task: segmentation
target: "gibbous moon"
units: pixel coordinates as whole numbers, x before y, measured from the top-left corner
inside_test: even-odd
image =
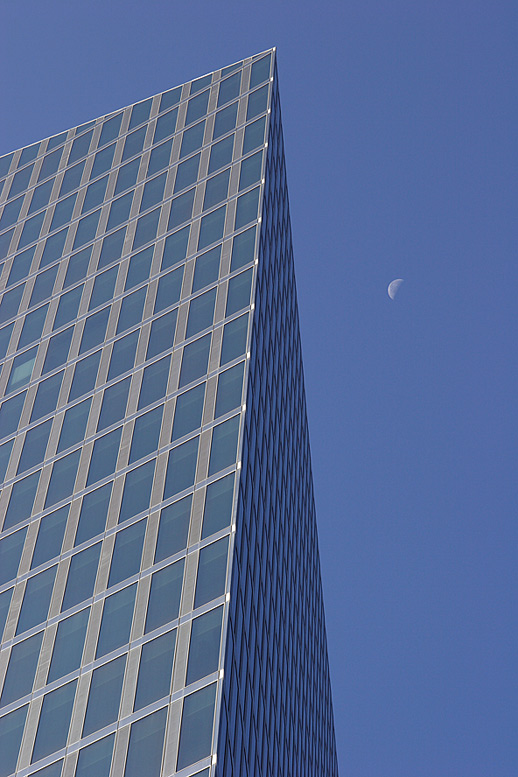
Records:
[[[404,281],[403,279],[394,279],[388,286],[388,287],[387,291],[389,296],[393,301],[395,297],[398,290],[400,286]]]

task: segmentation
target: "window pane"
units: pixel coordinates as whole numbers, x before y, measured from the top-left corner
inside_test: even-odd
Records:
[[[47,682],[50,683],[76,670],[80,666],[84,645],[90,610],[87,608],[59,622]]]
[[[172,435],[172,442],[180,438],[201,426],[204,399],[205,395],[205,383],[203,383],[177,397]]]
[[[96,659],[107,654],[129,641],[137,585],[136,583],[106,598],[104,608],[96,655]]]
[[[31,379],[37,351],[37,347],[35,347],[13,359],[14,360],[6,391],[9,392],[21,387],[29,382]]]
[[[108,180],[108,176],[105,177],[96,181],[88,186],[82,208],[82,213],[86,213],[95,208],[103,202],[105,198],[106,191]]]
[[[38,483],[39,482],[40,470],[23,479],[15,483],[13,487],[3,527],[3,530],[10,528],[26,519],[30,517]]]
[[[75,547],[97,535],[105,530],[108,509],[111,496],[112,484],[111,482],[89,493],[83,498],[77,531],[75,541]]]
[[[149,359],[170,348],[173,346],[176,325],[177,313],[177,309],[175,309],[157,319],[152,323],[147,351],[146,359]]]
[[[161,209],[160,207],[138,219],[132,248],[134,250],[139,248],[149,242],[155,239],[157,232]]]
[[[189,191],[173,199],[171,203],[171,208],[168,229],[173,229],[186,221],[191,220],[195,192],[194,188]]]
[[[92,246],[89,246],[73,255],[69,258],[67,271],[64,284],[64,289],[69,286],[86,277],[90,260],[92,250]]]
[[[48,421],[28,431],[26,435],[18,469],[18,474],[22,473],[43,461],[53,420],[49,419]]]
[[[177,618],[179,613],[184,567],[184,559],[183,559],[153,574],[152,579],[146,618],[145,633],[149,633],[155,629]]]
[[[117,327],[117,335],[134,326],[142,321],[145,300],[146,298],[147,288],[145,286],[127,296],[123,299],[119,316]]]
[[[9,193],[9,198],[13,197],[17,194],[26,189],[29,183],[34,167],[34,165],[30,165],[16,173],[13,179]]]
[[[10,588],[12,589],[5,591],[0,594],[0,639],[1,639],[5,625],[8,613],[12,595],[14,588]]]
[[[27,530],[26,528],[0,540],[0,585],[2,585],[16,576],[25,540]]]
[[[232,473],[212,483],[207,487],[203,520],[202,535],[203,539],[230,525],[232,512],[234,485],[234,473]]]
[[[62,154],[64,148],[60,148],[52,153],[45,156],[42,164],[38,178],[38,182],[49,176],[54,174],[58,169]]]
[[[187,442],[176,447],[170,452],[164,493],[164,500],[176,494],[193,485],[195,477],[199,439],[198,436]]]
[[[149,98],[133,106],[131,114],[131,118],[129,124],[129,129],[131,129],[135,126],[137,126],[143,122],[148,120],[149,118],[152,102],[152,98]]]
[[[117,533],[113,553],[109,577],[108,588],[120,582],[137,573],[140,569],[141,559],[146,527],[146,520],[142,520],[123,530]]]
[[[73,555],[71,560],[64,597],[61,610],[64,611],[89,598],[93,595],[94,588],[101,548],[101,542]]]
[[[2,761],[0,767],[0,773],[1,777],[7,777],[15,772],[24,727],[28,708],[28,704],[17,709],[0,719],[0,751],[2,754]]]
[[[57,266],[51,268],[37,276],[31,296],[30,307],[37,304],[42,301],[47,299],[51,296],[58,268]]]
[[[120,523],[147,509],[150,501],[153,479],[155,462],[153,460],[127,473],[125,481],[125,486],[119,518]]]
[[[154,144],[159,142],[168,136],[173,134],[175,132],[178,110],[176,107],[175,109],[164,114],[158,118],[153,139]]]
[[[62,772],[63,760],[61,759],[54,762],[48,766],[36,772],[31,773],[31,777],[61,777]]]
[[[92,671],[92,676],[87,707],[82,736],[85,737],[117,720],[126,662],[126,656],[124,655]]]
[[[218,670],[220,649],[223,607],[221,606],[193,620],[191,634],[186,684],[188,685]]]
[[[264,140],[266,117],[263,117],[247,126],[245,130],[243,145],[243,155],[244,155],[258,147],[264,145]]]
[[[134,193],[135,192],[131,191],[112,202],[106,229],[108,231],[118,226],[128,220]]]
[[[5,204],[0,221],[0,230],[3,230],[17,222],[23,202],[24,198],[23,196]]]
[[[112,165],[116,145],[115,143],[98,152],[95,156],[94,162],[90,178],[93,179],[110,169]]]
[[[12,440],[6,443],[5,443],[0,446],[0,483],[4,480],[12,449],[14,440]]]
[[[230,169],[228,169],[207,180],[204,199],[203,210],[207,210],[218,204],[227,198],[230,173]]]
[[[212,145],[211,149],[208,172],[210,174],[230,163],[232,161],[234,141],[234,135],[231,135]]]
[[[154,561],[156,563],[163,560],[168,557],[173,555],[186,547],[188,535],[192,500],[192,495],[190,495],[168,506],[161,511],[159,529]]]
[[[76,193],[57,203],[54,213],[49,231],[54,231],[71,220],[77,195]]]
[[[174,304],[179,300],[180,296],[184,272],[184,268],[181,267],[163,276],[159,281],[154,311],[156,313]]]
[[[221,245],[219,245],[198,257],[196,260],[192,289],[193,293],[214,282],[218,279],[219,275],[221,252]]]
[[[70,408],[66,411],[60,436],[57,452],[63,451],[81,441],[84,440],[91,402],[90,398]]]
[[[221,356],[221,365],[225,364],[241,355],[245,353],[248,324],[248,313],[226,324],[224,328]]]
[[[122,428],[119,427],[103,437],[99,438],[94,444],[91,462],[88,476],[87,485],[91,485],[113,473],[115,470],[119,447]]]
[[[96,276],[89,304],[89,310],[92,310],[104,304],[113,298],[118,271],[118,267],[116,266]]]
[[[266,110],[268,99],[268,92],[269,86],[265,85],[248,96],[248,104],[246,120],[248,121]]]
[[[163,406],[160,406],[136,418],[134,429],[130,455],[130,463],[134,462],[152,452],[157,450],[159,442],[159,438],[162,420]]]
[[[70,390],[69,401],[76,399],[93,389],[95,384],[101,355],[101,351],[98,351],[83,359],[76,364],[71,388]]]
[[[166,238],[161,266],[161,270],[164,270],[185,259],[186,255],[190,226],[187,226]]]
[[[170,139],[153,149],[151,152],[148,168],[147,175],[150,176],[163,169],[169,166],[172,144],[172,139]]]
[[[143,147],[147,127],[145,126],[131,133],[126,137],[122,159],[123,161],[141,152]]]
[[[53,505],[69,496],[73,492],[81,451],[78,450],[60,459],[54,463],[45,501],[45,508]]]
[[[167,173],[163,173],[147,183],[145,184],[140,208],[140,213],[154,206],[163,199],[165,185]]]
[[[256,220],[258,216],[258,209],[260,188],[258,187],[239,197],[238,196],[235,221],[235,229],[237,230],[251,221]]]
[[[75,249],[84,245],[94,239],[96,233],[101,210],[97,210],[79,221],[73,247]]]
[[[60,372],[44,380],[39,383],[35,399],[31,416],[31,423],[45,415],[55,410],[57,403],[62,380],[64,372]]]
[[[16,255],[13,261],[7,284],[9,286],[26,277],[30,270],[35,251],[35,246],[34,246]]]
[[[142,649],[134,708],[136,710],[140,709],[157,700],[170,695],[171,675],[175,650],[176,630],[173,630],[143,645]]]
[[[240,416],[237,415],[214,427],[212,435],[212,442],[209,466],[209,476],[210,476],[231,465],[236,461]]]
[[[43,631],[18,644],[12,648],[0,702],[0,706],[5,706],[30,693],[32,689],[42,641]]]
[[[92,129],[74,140],[70,153],[68,161],[68,165],[84,156],[88,153],[93,131]]]
[[[127,276],[125,284],[125,291],[141,283],[149,278],[154,249],[154,246],[151,246],[132,256],[129,264]]]
[[[226,210],[226,206],[222,206],[222,207],[208,214],[201,219],[200,232],[198,243],[198,250],[202,249],[214,242],[220,240],[223,235]]]
[[[139,410],[160,399],[166,395],[170,364],[170,357],[168,356],[150,365],[144,369],[138,407]]]
[[[123,227],[116,232],[106,237],[103,241],[98,266],[98,270],[106,266],[112,262],[119,259],[122,255],[124,242],[126,231],[126,227]]]
[[[109,777],[115,734],[111,735],[99,740],[88,746],[80,750],[76,769],[75,773],[75,777]]]
[[[210,90],[206,90],[206,91],[189,100],[187,110],[185,124],[188,125],[206,115]]]
[[[180,152],[180,159],[198,150],[202,146],[205,128],[205,119],[203,121],[187,130],[185,130],[183,134]]]
[[[215,418],[225,414],[241,405],[243,384],[244,366],[244,361],[227,370],[219,375],[218,382],[218,386],[215,409]]]
[[[83,161],[73,167],[69,167],[65,172],[61,186],[59,196],[61,197],[79,187],[81,180],[85,164],[85,161]]]
[[[22,285],[4,293],[0,302],[0,323],[2,323],[13,317],[17,314],[22,295],[25,287]]]
[[[127,378],[106,389],[104,393],[99,422],[97,425],[97,431],[104,429],[118,421],[126,415],[126,405],[128,401],[128,394],[131,382],[131,378]]]
[[[20,634],[37,625],[46,621],[57,568],[57,565],[36,575],[28,580],[26,585],[24,597],[17,627],[16,634]]]
[[[79,353],[84,353],[104,341],[110,311],[110,307],[107,307],[88,317],[85,322]]]
[[[220,596],[225,593],[225,589],[228,549],[228,535],[214,543],[205,547],[200,551],[194,608],[196,608]]]
[[[269,53],[268,55],[259,60],[256,61],[252,64],[250,80],[250,89],[265,81],[270,78],[270,66],[271,56]]]
[[[214,126],[213,139],[214,140],[234,129],[236,125],[238,103],[236,102],[221,110],[216,114]]]
[[[167,708],[164,708],[138,721],[131,726],[131,730],[128,753],[124,777],[141,777],[145,775],[149,777],[160,777],[161,769],[163,744],[167,714]]]
[[[191,343],[184,348],[179,385],[181,387],[206,374],[207,372],[211,340],[211,335],[208,334],[203,337]]]
[[[26,392],[25,391],[2,403],[0,410],[0,435],[3,437],[8,435],[15,431],[18,425],[25,398]]]
[[[35,568],[60,554],[70,505],[66,505],[49,515],[43,517],[41,520],[35,547],[31,564],[31,569]]]
[[[250,298],[252,279],[252,268],[230,279],[229,284],[227,298],[226,311],[225,315],[229,316],[250,304]]]
[[[80,302],[83,290],[83,284],[61,295],[56,315],[54,322],[53,329],[58,329],[73,320],[77,317]]]
[[[138,341],[139,331],[135,331],[116,341],[113,346],[108,375],[108,381],[127,371],[133,368]]]
[[[221,82],[219,87],[218,102],[218,107],[225,104],[239,95],[239,93],[241,82],[241,71],[222,81]]]
[[[107,120],[103,123],[99,143],[99,147],[100,147],[113,140],[118,136],[120,129],[123,114],[121,113]]]
[[[180,192],[197,181],[200,159],[200,155],[199,153],[183,162],[178,166],[176,176],[174,188],[174,193]]]
[[[54,178],[41,184],[34,189],[30,206],[28,212],[28,216],[46,206],[49,202],[54,183]]]
[[[214,288],[191,301],[189,309],[189,314],[186,331],[186,338],[189,338],[201,331],[213,325],[214,309],[216,297],[216,289]]]
[[[247,188],[261,179],[262,163],[262,150],[244,160],[241,165],[239,184],[239,191]]]
[[[181,97],[182,88],[183,87],[179,86],[162,94],[160,105],[160,111],[166,110],[168,108],[174,105],[179,101]]]
[[[206,757],[210,755],[211,751],[214,710],[216,691],[216,684],[213,684],[186,697],[184,701],[177,767],[177,771]]]
[[[68,735],[77,681],[75,680],[45,695],[41,712],[32,758],[33,763],[65,746]]]
[[[73,325],[70,328],[51,337],[49,341],[42,372],[42,374],[52,371],[63,364],[67,361],[73,332]]]
[[[119,170],[117,177],[117,181],[114,194],[116,195],[132,187],[136,184],[141,158],[137,158],[122,166]]]

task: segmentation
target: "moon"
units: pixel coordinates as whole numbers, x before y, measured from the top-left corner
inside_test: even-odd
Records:
[[[404,281],[405,280],[400,278],[392,281],[388,286],[388,287],[387,291],[389,296],[393,301],[395,297],[398,290],[400,286]]]

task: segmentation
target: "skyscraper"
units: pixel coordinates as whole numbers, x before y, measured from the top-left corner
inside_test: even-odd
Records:
[[[337,770],[297,312],[275,52],[269,51],[0,158],[0,357],[0,476],[4,483],[0,503],[0,776],[75,777],[280,777],[336,777]]]

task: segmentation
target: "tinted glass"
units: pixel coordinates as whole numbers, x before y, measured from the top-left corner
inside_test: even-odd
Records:
[[[213,211],[202,218],[200,227],[200,231],[198,243],[198,249],[200,250],[214,242],[220,240],[223,235],[226,211],[226,205],[214,211]]]
[[[25,539],[27,529],[23,529],[0,540],[0,585],[2,585],[16,576]]]
[[[228,536],[227,536],[207,546],[200,551],[194,606],[196,608],[224,594],[225,589],[228,549]]]
[[[176,631],[173,630],[143,645],[142,649],[134,708],[138,710],[159,699],[169,696],[171,683],[171,675],[175,649]]]
[[[70,408],[66,411],[60,436],[58,447],[58,452],[66,449],[84,440],[89,412],[90,410],[91,400],[90,398]]]
[[[78,450],[58,460],[54,463],[45,501],[45,508],[53,505],[69,496],[73,492],[81,451]]]
[[[49,683],[63,677],[78,668],[81,663],[90,609],[87,608],[60,622],[57,631],[48,678]]]
[[[248,315],[243,315],[225,325],[224,329],[221,356],[221,366],[231,361],[241,355],[245,353],[248,324]]]
[[[215,419],[236,408],[241,404],[241,400],[243,387],[244,361],[225,371],[221,373],[218,379],[218,385],[215,409]]]
[[[159,281],[154,311],[156,313],[174,304],[179,300],[182,284],[184,267],[181,267],[163,276]]]
[[[65,506],[41,519],[31,565],[31,568],[35,568],[60,554],[62,546],[65,529],[69,511],[69,504]]]
[[[43,622],[47,619],[49,605],[54,583],[57,567],[54,566],[36,575],[28,580],[26,587],[16,633],[19,634]]]
[[[18,473],[21,473],[31,468],[42,461],[44,457],[50,431],[53,422],[50,418],[48,421],[28,431],[26,435],[23,449],[18,468]]]
[[[136,590],[136,583],[110,596],[105,601],[96,657],[102,656],[129,642]]]
[[[94,444],[88,477],[87,485],[91,485],[95,483],[99,480],[113,473],[115,469],[120,443],[121,431],[121,426],[106,435],[96,440]]]
[[[119,517],[119,522],[122,522],[144,511],[148,508],[151,495],[154,473],[155,462],[152,460],[128,473],[125,480],[123,497]]]
[[[147,633],[177,618],[179,613],[180,600],[182,588],[184,565],[183,559],[153,574],[151,584],[147,613],[145,631]]]
[[[186,697],[184,701],[177,766],[179,770],[208,756],[211,752],[215,697],[216,693],[216,684],[213,684]]]
[[[205,392],[205,383],[203,383],[177,397],[172,435],[172,442],[180,438],[201,426],[203,407]]]
[[[140,163],[140,157],[127,163],[120,168],[118,172],[115,190],[115,195],[123,192],[132,187],[136,184]]]
[[[112,299],[118,272],[118,267],[114,267],[96,276],[89,304],[89,310],[94,309]]]
[[[98,424],[98,431],[103,429],[111,425],[121,419],[125,416],[127,400],[130,386],[131,378],[129,377],[107,388],[104,393],[100,416]]]
[[[193,284],[192,289],[193,293],[212,283],[218,279],[219,275],[221,252],[221,245],[218,245],[209,251],[196,258],[196,262],[193,280]]]
[[[186,684],[194,682],[218,670],[220,648],[223,607],[219,607],[193,620],[192,624]]]
[[[84,600],[92,596],[94,588],[98,565],[101,547],[101,542],[73,555],[71,560],[64,597],[62,605],[62,612]]]
[[[154,451],[158,449],[159,437],[162,420],[163,406],[159,406],[137,418],[135,422],[130,455],[130,462],[136,461]]]
[[[32,758],[34,762],[65,746],[69,729],[77,681],[75,680],[45,695],[43,702]]]
[[[106,523],[107,513],[111,495],[112,483],[108,483],[103,486],[85,495],[83,499],[75,541],[76,546],[90,539],[100,533],[104,531]]]
[[[108,586],[114,585],[137,573],[140,569],[141,558],[147,521],[143,520],[117,533],[113,553],[110,570]]]
[[[170,452],[169,457],[166,479],[164,494],[164,500],[174,495],[193,485],[195,477],[199,441],[199,437],[196,437],[176,447]]]
[[[0,718],[0,751],[2,755],[1,769],[0,773],[3,777],[7,777],[15,772],[25,721],[27,715],[28,705],[25,705]]]
[[[152,262],[154,247],[150,245],[150,247],[132,256],[129,265],[125,285],[125,291],[139,284],[148,279]]]
[[[40,472],[38,471],[21,480],[17,481],[13,486],[9,503],[3,527],[3,530],[10,528],[26,519],[30,517],[31,513],[37,486],[39,481]]]
[[[162,752],[167,714],[168,709],[164,708],[134,723],[131,727],[129,746],[124,777],[140,777],[144,774],[148,777],[160,777],[161,772]]]
[[[190,515],[192,502],[192,496],[188,496],[168,506],[161,511],[159,529],[156,549],[155,554],[155,563],[175,554],[186,547],[189,528]]]
[[[179,386],[181,387],[206,374],[208,366],[208,361],[210,349],[211,335],[207,334],[191,343],[184,348]]]
[[[83,359],[76,364],[71,388],[68,401],[72,401],[93,389],[96,379],[101,355],[101,351],[98,351]]]
[[[234,141],[234,135],[231,135],[212,145],[211,149],[208,172],[210,174],[230,163],[232,160]]]
[[[146,358],[149,359],[172,347],[174,340],[175,330],[176,326],[177,310],[175,309],[153,321],[151,328]]]
[[[135,331],[116,341],[113,345],[112,353],[108,375],[108,381],[127,371],[133,368],[139,335],[139,331]]]
[[[0,706],[4,706],[13,702],[31,692],[33,684],[41,646],[43,631],[15,645],[12,649],[0,701]]]
[[[233,496],[234,488],[234,473],[232,473],[212,483],[207,487],[203,519],[202,534],[202,539],[230,525],[232,513]]]
[[[94,670],[91,681],[88,702],[82,735],[86,736],[117,720],[119,710],[121,693],[126,661],[126,656],[124,655]]]
[[[75,777],[108,777],[110,770],[115,734],[111,735],[99,740],[88,746],[80,750],[76,769],[75,773]]]
[[[123,299],[119,316],[117,327],[117,334],[121,333],[141,322],[143,315],[144,305],[148,288],[144,286]]]
[[[239,429],[240,416],[238,415],[213,428],[212,443],[209,464],[209,476],[233,464],[236,460]]]
[[[31,418],[32,422],[53,411],[56,407],[62,380],[64,372],[61,372],[44,380],[39,383],[33,407]]]
[[[187,226],[171,235],[166,240],[164,246],[164,251],[162,260],[161,269],[164,270],[185,259],[190,229],[191,227]]]
[[[138,409],[141,409],[165,396],[166,392],[169,373],[170,361],[170,356],[161,359],[145,368],[143,376],[139,399]]]
[[[197,181],[200,158],[200,154],[197,154],[183,162],[178,166],[175,181],[174,192],[176,193],[181,191]]]

